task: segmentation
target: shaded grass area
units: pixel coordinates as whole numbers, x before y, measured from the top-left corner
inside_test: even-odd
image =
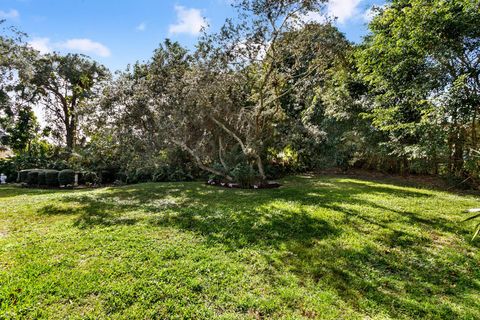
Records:
[[[461,210],[479,206],[479,198],[404,186],[399,183],[332,177],[292,177],[285,180],[283,188],[272,190],[248,190],[222,189],[195,183],[171,183],[143,184],[110,189],[67,191],[29,190],[6,187],[0,189],[0,318],[74,318],[162,319],[167,318],[272,319],[405,318],[480,319],[480,256],[477,242],[470,242],[472,225],[459,222],[465,217]]]

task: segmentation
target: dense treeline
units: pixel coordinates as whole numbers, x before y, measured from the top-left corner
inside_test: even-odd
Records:
[[[478,127],[480,103],[480,2],[473,0],[394,0],[378,11],[369,26],[370,33],[361,44],[355,45],[346,40],[331,21],[313,22],[307,18],[322,12],[323,1],[293,0],[244,0],[235,2],[239,16],[227,21],[219,33],[203,35],[192,52],[169,40],[161,44],[148,62],[134,64],[122,72],[112,76],[107,69],[85,56],[52,54],[42,55],[30,49],[23,41],[24,35],[14,30],[5,28],[0,39],[0,65],[1,71],[0,96],[3,143],[16,153],[15,157],[1,164],[13,171],[33,167],[60,169],[68,168],[99,173],[114,173],[127,182],[190,179],[205,175],[248,185],[286,172],[316,170],[328,167],[358,167],[398,173],[439,174],[475,183],[480,182]],[[36,105],[45,109],[48,126],[40,129],[33,110]]]

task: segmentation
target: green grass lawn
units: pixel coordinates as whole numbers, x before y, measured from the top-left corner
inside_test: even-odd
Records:
[[[474,223],[460,223],[466,216],[461,210],[480,206],[478,197],[404,186],[396,182],[382,182],[340,177],[292,177],[285,180],[282,188],[274,190],[233,190],[206,186],[201,183],[152,183],[105,189],[68,191],[22,189],[10,186],[0,188],[0,319],[38,318],[61,319],[100,319],[104,318],[135,319],[193,318],[246,319],[358,318],[362,319],[409,318],[480,319],[480,241],[470,241]]]

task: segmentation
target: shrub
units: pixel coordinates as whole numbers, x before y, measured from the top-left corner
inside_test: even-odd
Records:
[[[104,184],[113,183],[115,180],[115,172],[111,170],[102,170],[100,173],[100,179],[102,184]]]
[[[119,182],[126,183],[127,181],[127,175],[124,173],[123,173],[120,172],[115,175],[116,177],[115,182],[121,181]]]
[[[129,183],[147,182],[153,180],[153,176],[155,169],[156,168],[150,167],[140,167],[130,171],[127,175],[127,179]]]
[[[79,176],[79,184],[97,184],[99,181],[99,179],[96,173],[91,171],[83,171]]]
[[[58,177],[59,184],[64,186],[65,185],[74,185],[75,181],[75,171],[70,169],[66,169],[59,172]]]
[[[162,166],[155,169],[152,177],[152,181],[157,182],[163,182],[168,180],[169,172],[169,167],[167,166]]]
[[[18,172],[18,175],[17,182],[22,183],[27,183],[28,175],[28,173],[33,169],[25,169],[27,170],[22,170]]]
[[[55,170],[45,170],[45,181],[47,186],[52,187],[58,187],[59,185],[59,181],[58,177],[59,175],[59,171]]]
[[[38,186],[38,177],[40,170],[34,169],[35,170],[30,170],[27,175],[27,181],[26,181],[29,186]]]
[[[252,187],[254,183],[255,183],[257,179],[256,174],[253,168],[247,164],[241,163],[236,166],[231,172],[232,177],[234,178],[236,182],[240,183],[242,187],[247,188]]]
[[[45,170],[39,170],[38,175],[38,185],[41,186],[45,186],[46,184],[46,174]]]
[[[209,180],[212,180],[219,181],[224,179],[224,176],[214,174],[210,173],[208,176]],[[214,163],[212,167],[214,169],[220,172],[225,172],[225,168],[219,163]]]
[[[170,173],[168,177],[168,180],[171,181],[178,181],[176,182],[184,181],[188,181],[193,179],[193,177],[180,168],[178,168]]]
[[[7,182],[14,182],[17,177],[17,174],[14,163],[11,159],[2,159],[4,160],[0,160],[0,174],[2,173],[6,175],[7,177]]]

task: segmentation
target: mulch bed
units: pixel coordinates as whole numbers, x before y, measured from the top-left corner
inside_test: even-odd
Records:
[[[238,183],[221,181],[211,179],[206,182],[207,186],[208,185],[227,188],[248,189],[271,189],[278,188],[282,185],[279,183],[274,181],[270,181],[254,183],[253,185],[249,187],[245,187]]]

